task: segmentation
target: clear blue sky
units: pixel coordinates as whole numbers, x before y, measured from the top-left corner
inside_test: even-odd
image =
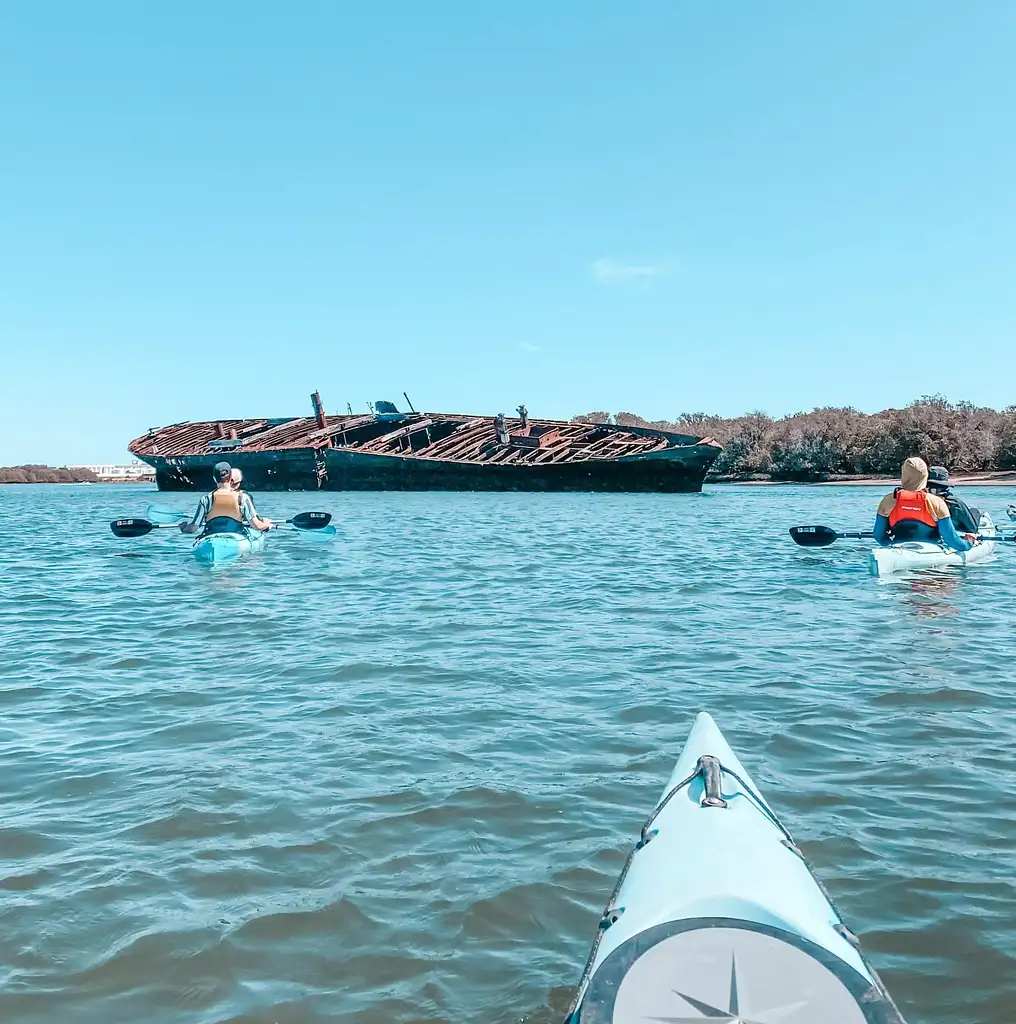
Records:
[[[331,412],[408,391],[416,406],[447,411],[506,412],[523,400],[534,415],[563,417],[598,408],[668,418],[683,410],[788,412],[827,403],[872,410],[934,392],[999,407],[1016,401],[1016,8],[1010,0],[897,0],[721,2],[557,0],[394,2],[49,2],[5,0],[0,18],[0,463],[119,460],[129,439],[155,424],[221,416],[306,414],[315,387]]]

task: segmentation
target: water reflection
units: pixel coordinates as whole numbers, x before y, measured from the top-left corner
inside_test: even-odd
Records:
[[[939,618],[959,615],[959,609],[950,599],[955,595],[963,577],[958,573],[948,571],[922,570],[908,575],[901,575],[886,582],[890,585],[898,587],[904,595],[904,603],[918,618]]]

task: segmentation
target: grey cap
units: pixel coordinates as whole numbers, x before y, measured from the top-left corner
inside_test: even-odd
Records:
[[[227,478],[230,476],[232,468],[228,462],[222,461],[213,466],[213,473],[216,479],[222,479]]]
[[[930,466],[928,476],[928,486],[936,485],[940,487],[951,487],[951,482],[948,470],[942,466]]]

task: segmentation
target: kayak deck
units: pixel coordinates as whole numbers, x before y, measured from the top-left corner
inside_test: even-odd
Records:
[[[871,550],[868,563],[870,574],[877,576],[883,576],[901,571],[976,564],[985,561],[993,555],[996,541],[983,539],[968,551],[960,552],[937,543],[911,541],[876,547]],[[987,513],[980,515],[979,532],[993,536],[996,532],[995,524]]]
[[[573,1024],[635,1024],[650,1020],[681,1022],[710,1019],[807,1024],[902,1024],[902,1018],[787,832],[766,803],[711,718],[706,713],[698,717],[660,803],[648,821],[607,906],[568,1020]]]

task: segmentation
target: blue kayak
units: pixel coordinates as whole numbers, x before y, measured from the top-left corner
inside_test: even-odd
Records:
[[[768,805],[708,714],[699,714],[660,803],[647,822],[608,903],[568,1017],[568,1024],[632,1024],[709,1021],[751,1024],[904,1024],[901,1015],[788,833]]]
[[[192,550],[196,559],[205,564],[214,564],[233,560],[264,548],[267,534],[254,528],[247,528],[240,532],[216,532],[199,537],[195,542]]]

